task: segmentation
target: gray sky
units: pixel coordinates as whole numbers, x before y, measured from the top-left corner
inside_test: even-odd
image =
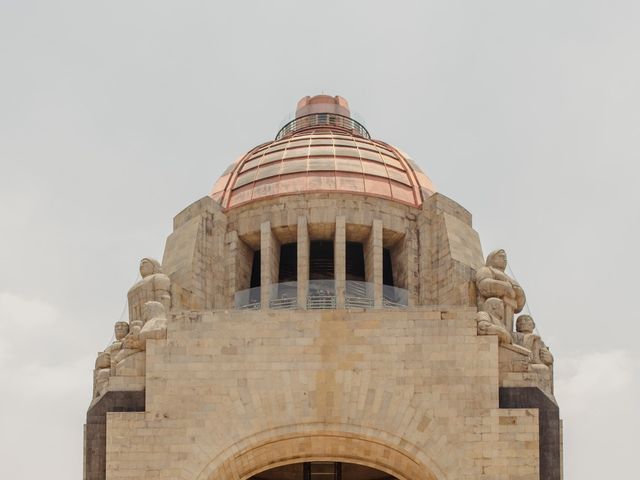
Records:
[[[102,2],[0,0],[0,383],[0,479],[81,478],[82,427],[91,392],[91,371],[95,355],[108,341],[142,256],[161,257],[173,215],[208,192],[226,165],[253,146],[272,137],[301,96],[323,93],[344,95],[374,136],[409,152],[434,181],[439,191],[471,210],[486,252],[501,247],[508,251],[511,268],[527,292],[529,306],[556,359],[556,386],[565,428],[565,479],[626,478],[635,470],[640,397],[640,316],[634,300],[639,297],[640,196],[638,192],[640,121],[640,2],[634,1],[308,1],[213,2],[117,1]]]

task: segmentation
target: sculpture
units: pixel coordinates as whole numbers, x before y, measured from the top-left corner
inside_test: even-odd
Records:
[[[164,306],[160,302],[152,301],[144,303],[143,310],[144,325],[140,332],[139,337],[143,350],[146,349],[146,341],[150,339],[166,339],[167,320]]]
[[[128,292],[129,318],[129,322],[142,321],[142,308],[145,303],[149,301],[156,301],[161,303],[167,312],[170,308],[171,304],[170,289],[170,280],[168,276],[163,273],[159,262],[150,258],[142,258],[139,269],[142,279],[135,284]]]
[[[514,343],[523,347],[531,351],[531,362],[534,366],[539,365],[551,366],[553,363],[553,357],[547,346],[545,345],[540,336],[534,333],[535,325],[533,318],[529,315],[520,315],[516,321],[516,332],[511,333]]]
[[[503,318],[505,310],[503,301],[498,298],[492,297],[485,301],[481,309],[476,315],[477,331],[479,335],[494,335],[498,336],[499,344],[511,344],[513,339],[505,327]]]
[[[126,322],[120,321],[115,323],[114,328],[115,340],[104,351],[99,353],[95,363],[94,378],[94,396],[99,396],[107,385],[110,376],[112,372],[111,370],[112,358],[116,356],[117,352],[121,350],[123,346],[123,339],[129,334],[129,324]]]
[[[504,313],[502,317],[507,331],[513,331],[513,319],[514,313],[519,313],[522,309],[526,301],[525,293],[516,281],[508,276],[505,272],[507,264],[507,259],[506,252],[502,249],[491,252],[487,257],[485,266],[479,269],[476,275],[477,297],[477,305],[480,310],[487,299],[493,297],[500,299],[504,305]]]

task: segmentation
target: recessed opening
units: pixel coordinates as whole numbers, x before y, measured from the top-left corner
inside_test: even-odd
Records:
[[[332,241],[311,241],[310,246],[309,271],[309,280],[334,280],[334,245]]]
[[[384,248],[383,251],[383,284],[385,285],[394,286],[394,282],[392,261],[391,250]]]
[[[253,476],[250,480],[398,480],[394,477],[384,472],[366,466],[349,463],[323,461],[321,462],[309,462],[286,465],[274,468]]]
[[[363,244],[356,242],[346,242],[346,257],[345,261],[346,269],[346,281],[365,281],[365,262]]]
[[[261,286],[261,252],[262,251],[258,250],[253,252],[253,259],[252,264],[251,275],[250,288],[255,288]]]
[[[280,246],[280,261],[279,268],[278,283],[293,282],[297,282],[297,243],[289,243]]]

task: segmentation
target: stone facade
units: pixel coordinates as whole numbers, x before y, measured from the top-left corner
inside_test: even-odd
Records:
[[[262,198],[230,208],[207,196],[176,215],[161,265],[141,271],[143,278],[132,290],[138,299],[141,285],[162,285],[163,290],[145,288],[144,304],[131,315],[128,329],[98,358],[93,399],[88,413],[85,440],[85,480],[123,479],[245,480],[274,467],[298,462],[331,461],[366,465],[400,480],[488,479],[557,480],[561,478],[561,426],[553,392],[553,358],[544,343],[532,330],[530,316],[519,321],[524,327],[513,332],[513,315],[521,309],[517,284],[504,273],[506,254],[484,260],[478,235],[473,229],[469,212],[442,194],[423,191],[417,204],[352,192],[307,192]],[[331,259],[330,290],[313,290],[314,275],[326,274],[312,247],[321,244]],[[281,257],[287,245],[296,245],[293,258]],[[283,290],[285,276],[295,276],[292,289]],[[283,265],[289,261],[295,266],[283,273]],[[362,251],[361,261],[350,254]],[[362,281],[352,281],[358,271]]]

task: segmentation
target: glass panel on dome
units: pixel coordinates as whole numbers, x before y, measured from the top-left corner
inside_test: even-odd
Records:
[[[294,138],[290,140],[289,145],[292,146],[308,146],[310,142],[310,138],[308,137],[294,137]]]
[[[394,157],[397,155],[393,151],[378,144],[377,146],[383,154],[386,154],[392,157]]]
[[[333,142],[332,138],[329,137],[325,138],[321,138],[315,137],[311,139],[311,145],[314,146],[319,146],[328,145],[333,146]]]
[[[331,147],[323,146],[325,147],[321,147],[315,146],[317,147],[311,147],[310,150],[309,154],[311,157],[322,156],[329,156],[333,157],[334,155],[334,149],[331,145]]]
[[[335,150],[335,155],[338,156],[350,157],[359,158],[360,156],[358,149],[354,148],[342,147],[336,147]]]
[[[336,165],[335,167],[336,171],[341,171],[356,172],[363,173],[362,162],[358,159],[336,158]]]
[[[279,181],[278,177],[268,179],[259,181],[254,184],[253,199],[260,198],[264,197],[278,194],[279,192],[278,185],[279,187]]]
[[[306,173],[299,173],[295,174],[281,175],[279,179],[279,195],[290,193],[303,192],[308,189],[307,182],[307,177]]]
[[[244,164],[240,172],[244,172],[253,168],[257,167],[260,163],[261,157],[257,158],[249,161]]]
[[[388,179],[366,176],[365,174],[365,188],[367,193],[378,195],[387,196],[391,196],[391,191]]]
[[[388,177],[387,170],[384,165],[372,162],[363,162],[364,173],[370,175],[374,175],[382,177]]]
[[[361,192],[365,192],[364,181],[363,175],[346,173],[336,172],[336,184],[337,190],[342,191]]]
[[[250,201],[252,198],[253,184],[244,187],[233,190],[229,202],[229,207],[233,206]]]
[[[400,184],[396,182],[392,181],[391,183],[392,193],[393,198],[404,202],[411,203],[415,203],[414,191],[413,188]]]
[[[275,152],[266,154],[262,159],[259,165],[263,165],[274,161],[281,160],[283,155],[283,151],[278,151],[280,152]]]
[[[308,186],[309,190],[336,190],[336,179],[334,174],[310,173],[308,176]]]
[[[383,161],[381,155],[377,152],[372,151],[364,149],[360,149],[360,154],[361,158],[373,161],[382,163]]]
[[[335,170],[335,159],[332,157],[309,157],[309,165],[308,167],[309,171],[327,170],[331,170],[331,171]]]
[[[387,170],[388,175],[391,179],[402,183],[410,186],[411,184],[408,177],[404,172],[388,167]]]
[[[386,164],[394,167],[398,169],[403,170],[405,169],[404,165],[398,160],[385,155],[383,155],[383,158]]]
[[[298,172],[307,172],[307,165],[308,161],[305,157],[304,159],[288,160],[283,162],[282,167],[281,174],[293,173]]]
[[[305,157],[308,155],[309,151],[309,147],[304,146],[306,147],[294,148],[288,148],[284,153],[283,158],[286,158]]]
[[[244,173],[238,176],[235,182],[235,183],[234,187],[237,188],[245,185],[252,182],[255,178],[256,170],[253,170],[246,173]]]
[[[256,180],[258,180],[279,175],[281,169],[282,163],[273,163],[265,166],[260,166],[257,172]]]

